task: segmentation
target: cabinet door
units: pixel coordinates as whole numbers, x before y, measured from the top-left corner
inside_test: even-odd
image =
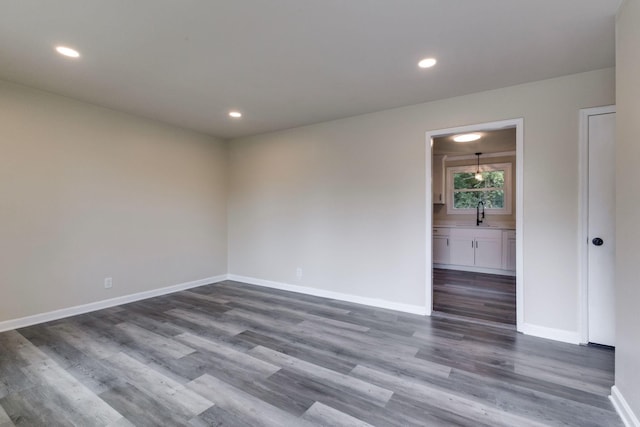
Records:
[[[480,267],[501,269],[502,265],[502,239],[499,237],[494,238],[488,237],[476,237],[475,242],[475,266]]]
[[[474,241],[472,237],[458,236],[451,235],[449,240],[450,244],[450,264],[469,266],[474,266],[474,251],[475,253]]]
[[[446,156],[442,155],[434,155],[432,159],[432,195],[434,204],[445,204],[445,169],[444,164]]]
[[[516,270],[516,234],[515,230],[503,230],[503,244],[502,267],[503,270],[514,271]]]
[[[440,264],[448,264],[450,259],[449,254],[449,238],[445,236],[433,236],[433,262]]]
[[[515,271],[516,269],[516,238],[507,239],[506,252],[506,264],[505,268],[508,270]]]

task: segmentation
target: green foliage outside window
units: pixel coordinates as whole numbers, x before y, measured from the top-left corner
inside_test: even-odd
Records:
[[[504,183],[505,170],[482,171],[483,180],[479,181],[475,179],[475,173],[469,172],[465,172],[453,173],[453,181],[454,185],[453,194],[454,209],[475,209],[479,201],[483,201],[486,209],[504,209]]]

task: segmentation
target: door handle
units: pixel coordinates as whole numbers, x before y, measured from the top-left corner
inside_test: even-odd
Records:
[[[602,238],[597,237],[592,240],[593,245],[598,246],[602,246],[604,242]]]

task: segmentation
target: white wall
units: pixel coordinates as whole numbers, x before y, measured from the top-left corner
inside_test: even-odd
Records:
[[[6,82],[0,82],[0,321],[17,318],[227,273],[226,187],[226,144],[206,136]],[[104,290],[103,281],[106,276],[113,276],[113,289]]]
[[[524,117],[524,236],[525,322],[578,335],[577,235],[578,197],[578,109],[614,103],[614,69],[596,71],[350,118],[230,142],[229,273],[406,304],[425,305],[425,191],[425,131],[520,117]],[[296,280],[296,266],[303,269],[303,279]]]
[[[0,321],[227,273],[263,279],[418,306],[425,301],[425,131],[519,117],[525,119],[524,203],[525,323],[572,332],[578,329],[577,238],[577,151],[578,109],[614,103],[614,70],[607,69],[340,120],[231,142],[228,154],[226,144],[203,135],[0,81]],[[101,283],[106,275],[114,278],[114,289],[105,290]],[[296,267],[303,268],[303,278],[296,279]]]
[[[636,415],[640,419],[640,334],[638,308],[640,304],[640,283],[638,279],[640,228],[637,221],[640,216],[640,199],[638,189],[638,173],[640,162],[640,144],[638,140],[640,133],[640,0],[627,0],[620,8],[617,23],[616,80],[617,84],[616,191],[616,300],[616,385]]]

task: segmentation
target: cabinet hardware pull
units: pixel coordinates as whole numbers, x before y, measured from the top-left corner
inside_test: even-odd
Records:
[[[449,239],[447,238],[446,242],[447,240],[447,246],[449,246]]]
[[[472,249],[474,246],[474,241],[472,241],[471,243]]]
[[[476,241],[475,244],[475,248],[478,248],[478,241]]]

